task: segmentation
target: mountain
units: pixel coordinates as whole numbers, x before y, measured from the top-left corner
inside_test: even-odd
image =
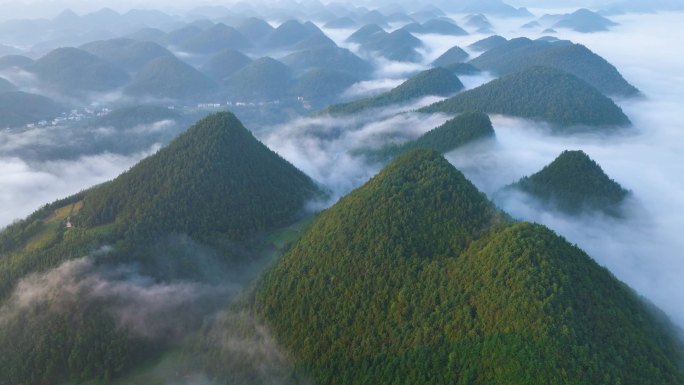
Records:
[[[470,55],[458,46],[454,46],[441,55],[436,59],[432,63],[433,66],[439,66],[444,67],[452,64],[464,62]]]
[[[350,36],[344,41],[348,43],[365,44],[380,36],[386,36],[387,32],[379,26],[375,24],[368,24],[370,25],[365,25],[350,35]]]
[[[572,13],[564,15],[551,27],[556,28],[564,28],[571,29],[578,32],[582,32],[586,33],[593,32],[605,31],[618,24],[598,14],[587,9],[580,9]]]
[[[222,23],[218,23],[207,29],[183,41],[178,48],[186,52],[202,54],[210,54],[219,52],[228,49],[232,49],[241,50],[251,48],[252,44],[249,39],[235,29]]]
[[[426,21],[422,25],[423,29],[423,33],[439,34],[441,35],[458,36],[469,35],[466,31],[453,22],[447,20],[441,19],[434,19]]]
[[[464,113],[425,133],[415,140],[404,143],[399,145],[395,144],[389,144],[378,149],[363,152],[369,159],[379,162],[383,162],[400,155],[417,149],[432,150],[444,154],[475,141],[481,139],[494,137],[495,133],[490,120],[486,114],[474,112],[476,113]]]
[[[49,98],[42,96],[18,91],[0,92],[0,127],[16,127],[31,123],[36,123],[42,120],[49,120],[59,116],[62,112],[66,111],[66,107],[62,106]]]
[[[165,99],[186,99],[203,98],[216,89],[216,85],[214,82],[191,66],[174,57],[164,57],[153,60],[149,63],[137,74],[133,80],[125,89],[126,93],[133,96],[158,98]]]
[[[556,68],[572,74],[592,85],[605,94],[621,96],[635,96],[640,92],[626,81],[613,65],[581,44],[570,44],[537,40],[533,41],[525,38],[516,38],[489,50],[471,61],[473,65],[481,69],[503,75],[521,70],[533,66],[544,66]]]
[[[508,40],[501,36],[497,35],[493,35],[475,42],[468,46],[471,50],[480,52],[484,52],[500,46],[505,44]]]
[[[292,49],[297,51],[319,48],[338,48],[337,44],[331,39],[323,33],[315,33],[306,38],[293,46]]]
[[[491,23],[485,15],[481,14],[474,14],[466,17],[466,20],[465,24],[469,27],[478,29],[485,28],[493,28]]]
[[[1,77],[0,78],[0,93],[16,91],[16,86],[6,79]]]
[[[171,57],[174,55],[165,48],[154,42],[142,42],[124,38],[91,42],[81,46],[79,48],[100,58],[117,67],[135,72],[141,69],[150,62],[155,59],[163,57]]]
[[[197,26],[193,25],[188,25],[174,30],[166,34],[166,35],[163,39],[163,43],[168,46],[175,47],[180,45],[192,38],[202,33],[203,29]]]
[[[389,91],[377,96],[332,106],[323,111],[332,115],[344,115],[357,113],[367,109],[383,107],[400,103],[405,103],[418,98],[431,95],[442,96],[447,96],[463,89],[463,85],[456,75],[449,71],[440,67],[437,67],[420,73],[409,79],[400,85]]]
[[[289,20],[280,25],[269,34],[263,44],[264,47],[274,49],[285,49],[298,43],[315,34],[323,34],[323,32],[314,24],[310,22],[301,23],[295,20]]]
[[[390,60],[409,62],[416,62],[422,60],[422,55],[415,50],[423,46],[422,41],[414,36],[409,32],[404,29],[398,29],[390,33],[377,33],[371,36],[369,40],[362,44],[361,49],[365,51],[374,53]]]
[[[511,74],[422,109],[423,112],[440,112],[453,113],[469,111],[477,111],[494,114],[501,114],[546,121],[565,129],[569,127],[614,126],[630,125],[630,120],[615,103],[588,84],[575,76],[559,70],[546,67],[531,67],[520,72]]]
[[[371,65],[347,49],[336,47],[321,47],[308,49],[293,53],[280,60],[291,68],[301,72],[316,68],[322,68],[350,73],[356,76],[367,76],[372,72],[373,68]]]
[[[87,52],[76,48],[58,48],[35,61],[29,70],[37,75],[39,79],[49,86],[54,87],[65,92],[84,91],[109,91],[124,85],[130,80],[126,72]]]
[[[682,357],[681,345],[667,325],[628,287],[575,246],[542,225],[510,222],[457,170],[435,152],[421,150],[402,155],[365,184],[320,214],[292,248],[258,282],[253,306],[271,333],[293,361],[294,378],[306,378],[313,382],[337,385],[370,383],[377,384],[591,384],[603,381],[651,384],[681,384],[684,373],[678,365]]]
[[[233,114],[219,113],[202,120],[152,157],[146,159],[116,179],[93,190],[86,195],[79,216],[79,225],[89,227],[112,223],[122,226],[150,227],[150,231],[159,232],[171,231],[192,234],[219,233],[237,241],[262,231],[283,225],[297,217],[316,188],[309,178],[255,139]]]
[[[289,224],[301,217],[306,203],[319,192],[312,180],[261,143],[231,113],[218,113],[199,121],[167,146],[112,181],[44,207],[0,233],[0,300],[4,314],[0,324],[0,363],[3,369],[0,385],[20,384],[35,385],[47,383],[109,382],[136,367],[156,361],[163,350],[175,345],[171,342],[178,328],[184,328],[193,312],[199,312],[198,323],[207,315],[207,299],[200,297],[197,304],[184,302],[189,308],[172,308],[170,324],[154,326],[152,335],[138,333],[117,316],[122,306],[131,306],[145,321],[145,305],[134,301],[140,297],[125,295],[133,289],[155,294],[154,309],[165,307],[157,289],[173,291],[175,280],[183,280],[181,298],[189,291],[203,290],[210,281],[191,281],[198,270],[212,269],[250,259],[246,240]],[[35,284],[32,275],[45,273],[57,282],[52,286],[44,282],[35,285],[50,293],[17,308],[8,293],[22,277],[25,285]],[[83,294],[92,282],[107,286],[103,296]],[[143,270],[126,281],[131,268],[116,263],[133,263]],[[212,245],[214,261],[207,258],[207,245]],[[30,306],[32,302],[45,306]]]
[[[116,109],[104,116],[97,118],[91,125],[102,127],[113,127],[117,129],[124,129],[142,125],[150,124],[165,120],[174,120],[179,119],[180,115],[166,107],[151,105],[135,105],[137,106],[124,107]]]
[[[298,97],[303,97],[315,107],[313,108],[319,108],[335,100],[347,89],[355,83],[361,80],[350,72],[336,70],[325,68],[317,68],[308,71],[298,78],[293,87],[291,92]]]
[[[269,57],[265,57],[256,60],[234,73],[225,80],[224,84],[229,95],[236,101],[273,101],[280,100],[288,94],[293,81],[293,77],[292,70],[283,63]]]
[[[538,199],[545,204],[557,208],[566,213],[573,215],[588,211],[597,211],[612,215],[619,215],[621,204],[630,193],[606,175],[598,164],[582,151],[564,151],[551,163],[538,172],[528,177],[525,177],[509,187],[523,191]]]
[[[243,35],[253,42],[260,42],[264,40],[274,29],[269,23],[262,19],[254,17],[250,17],[243,20],[235,25],[235,29]]]
[[[457,75],[476,75],[482,71],[468,63],[455,63],[442,67]]]
[[[360,23],[365,24],[375,24],[385,26],[387,25],[386,17],[382,13],[377,10],[372,10],[358,16],[357,19]]]
[[[167,33],[162,30],[157,28],[152,28],[146,27],[138,30],[129,34],[125,35],[124,38],[140,41],[147,41],[151,42],[162,43]]]
[[[424,28],[423,25],[417,22],[412,22],[410,23],[405,25],[401,28],[411,33],[421,34],[423,33],[427,33]]]
[[[25,69],[34,64],[34,60],[29,58],[25,56],[17,55],[8,55],[0,57],[0,70],[4,70],[8,69],[15,68]]]
[[[359,25],[357,21],[349,17],[340,17],[329,21],[324,24],[323,27],[329,29],[346,29],[355,28]]]
[[[220,80],[224,79],[240,69],[251,63],[253,61],[249,57],[238,51],[233,49],[229,49],[217,54],[201,67],[201,71],[215,79]]]

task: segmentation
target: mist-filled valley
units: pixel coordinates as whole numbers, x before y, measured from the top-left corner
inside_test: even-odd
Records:
[[[582,7],[571,0],[552,6],[535,2],[490,0],[415,4],[407,2],[322,3],[318,1],[149,5],[65,2],[61,5],[8,5],[17,16],[0,20],[0,384],[200,384],[579,383],[684,384],[684,241],[678,233],[684,226],[684,132],[680,107],[684,100],[682,6],[670,2],[597,1]]]

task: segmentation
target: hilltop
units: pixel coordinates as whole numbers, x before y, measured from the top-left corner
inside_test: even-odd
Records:
[[[342,115],[356,113],[368,109],[388,106],[393,104],[404,103],[420,97],[431,95],[446,96],[462,90],[464,87],[458,77],[448,70],[439,67],[421,72],[393,89],[387,92],[377,96],[332,106],[323,111],[332,115]]]
[[[133,96],[145,97],[179,99],[188,99],[201,97],[205,97],[217,89],[214,82],[191,66],[174,57],[162,57],[149,62],[135,77],[131,83],[125,89],[126,93]]]
[[[108,91],[125,85],[129,80],[128,74],[124,71],[85,51],[75,48],[58,48],[35,61],[28,70],[36,74],[40,80],[49,85],[65,92],[84,91]]]
[[[509,187],[523,191],[538,199],[543,203],[559,209],[564,212],[573,215],[588,211],[597,211],[619,216],[621,204],[630,193],[605,174],[598,164],[582,151],[564,151],[551,163],[535,174],[523,178]]]
[[[165,57],[171,57],[174,55],[165,48],[156,43],[150,42],[143,42],[123,38],[101,41],[97,41],[85,44],[79,48],[94,55],[117,67],[125,69],[133,72],[137,72],[154,59]]]
[[[44,96],[18,91],[10,91],[6,92],[0,92],[0,127],[16,127],[31,123],[36,123],[42,120],[48,120],[59,116],[62,112],[66,111],[66,107],[59,104],[53,100]]]
[[[487,113],[509,115],[549,122],[561,128],[578,127],[624,126],[630,124],[630,120],[615,103],[587,83],[572,75],[559,70],[545,67],[531,67],[520,72],[511,74],[422,109],[423,112],[439,112],[454,113],[468,111],[478,111]]]
[[[228,49],[244,50],[253,46],[250,40],[234,28],[226,25],[222,23],[218,23],[208,29],[194,35],[183,41],[178,48],[186,52],[206,54],[216,53]]]
[[[293,80],[292,70],[287,66],[281,62],[269,57],[265,57],[253,61],[239,70],[235,72],[224,81],[225,88],[230,96],[238,101],[269,101],[278,100],[287,95],[292,84]]]
[[[579,249],[543,226],[509,221],[464,176],[436,152],[414,151],[397,158],[376,176],[319,215],[293,247],[264,275],[257,288],[253,306],[293,362],[295,378],[309,378],[315,382],[339,385],[371,382],[378,384],[455,383],[490,384],[593,383],[599,379],[623,382],[678,384],[684,379],[684,372],[677,366],[683,351],[668,326],[650,312],[635,293]]]
[[[568,44],[556,41],[537,40],[533,41],[526,38],[517,38],[501,44],[491,49],[469,62],[480,69],[503,75],[519,71],[532,66],[543,66],[556,68],[572,74],[587,82],[605,94],[623,96],[636,96],[639,92],[635,87],[628,83],[613,65],[581,44]]]
[[[241,52],[233,49],[228,49],[215,55],[201,67],[201,70],[208,75],[215,79],[220,80],[224,79],[252,62],[250,58]]]
[[[440,67],[438,66],[445,67],[452,64],[464,62],[470,55],[461,48],[457,46],[454,46],[441,55],[436,59],[432,63],[433,66]]]
[[[248,262],[255,256],[249,252],[250,239],[292,223],[304,214],[305,204],[319,192],[317,186],[304,174],[261,143],[231,113],[218,113],[199,121],[167,146],[113,180],[44,207],[0,233],[0,302],[11,307],[10,292],[20,279],[52,269],[52,276],[67,273],[71,267],[87,265],[89,260],[103,268],[110,264],[131,263],[140,268],[140,273],[160,282],[184,281],[186,285],[228,266]],[[43,300],[48,309],[31,306],[18,309],[16,317],[10,314],[0,322],[0,362],[3,368],[2,384],[37,384],[55,382],[109,381],[152,359],[170,346],[169,339],[187,318],[176,313],[170,327],[151,336],[141,335],[117,324],[113,304],[98,296],[72,301],[83,293],[62,293],[56,290]],[[91,280],[118,274],[123,276],[129,267],[110,267],[110,272],[87,276]],[[199,303],[191,311],[197,311],[200,322],[207,303]],[[91,255],[90,260],[78,259],[84,255]]]

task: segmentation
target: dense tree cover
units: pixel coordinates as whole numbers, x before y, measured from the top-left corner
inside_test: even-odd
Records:
[[[385,161],[402,154],[418,149],[434,150],[440,153],[446,153],[460,147],[479,139],[490,137],[495,135],[490,119],[486,114],[477,112],[472,113],[466,112],[427,132],[415,140],[399,145],[393,144],[385,146],[377,150],[365,152],[365,155],[372,159],[379,161]]]
[[[49,85],[66,92],[79,91],[107,91],[125,85],[129,80],[129,76],[125,71],[110,64],[94,55],[79,49],[70,47],[56,49],[35,61],[29,70],[37,75],[39,79]]]
[[[421,72],[390,91],[374,97],[362,99],[346,103],[331,106],[323,111],[333,115],[342,115],[356,113],[367,109],[374,108],[383,107],[394,104],[407,102],[420,97],[431,95],[446,96],[462,90],[464,87],[458,77],[448,70],[439,67]]]
[[[449,163],[434,152],[418,151],[399,157],[376,177],[322,213],[294,246],[265,275],[256,290],[255,307],[277,339],[291,353],[298,372],[311,376],[314,382],[332,384],[594,384],[603,383],[640,384],[681,384],[684,374],[678,366],[683,352],[669,331],[645,307],[635,294],[579,249],[542,226],[525,223],[511,223]]]
[[[468,46],[471,49],[475,51],[487,51],[500,46],[504,44],[509,40],[501,36],[497,35],[493,35],[475,42]]]
[[[491,71],[501,75],[512,73],[534,66],[545,66],[559,69],[574,75],[590,84],[607,95],[635,96],[639,91],[625,80],[613,65],[581,44],[561,44],[539,40],[534,41],[526,38],[516,38],[491,49],[474,59],[470,63],[483,70]]]
[[[235,72],[244,67],[252,62],[250,58],[241,52],[233,49],[227,49],[217,54],[201,67],[201,70],[208,75],[218,80],[222,80],[231,75]]]
[[[305,214],[304,205],[320,191],[307,176],[255,139],[231,113],[218,113],[197,123],[169,145],[112,181],[44,207],[0,233],[0,384],[46,384],[58,381],[103,380],[121,375],[146,359],[152,358],[166,346],[165,331],[158,337],[132,334],[115,323],[111,310],[121,304],[117,298],[110,299],[68,300],[74,293],[69,290],[64,298],[52,291],[55,300],[39,298],[37,305],[27,308],[9,296],[21,279],[32,273],[44,273],[68,260],[88,255],[96,256],[98,264],[134,262],[142,273],[164,282],[180,279],[209,283],[224,275],[219,269],[253,260],[255,247],[252,243],[264,234],[290,224]]]
[[[468,63],[455,63],[442,67],[448,70],[457,75],[474,75],[483,72],[482,71]]]
[[[296,52],[282,58],[282,62],[297,71],[302,72],[311,69],[320,68],[345,72],[358,77],[368,75],[372,72],[373,68],[370,64],[347,49],[327,46],[329,47],[321,47],[306,49]]]
[[[103,304],[72,301],[68,303],[46,303],[30,308],[18,316],[0,321],[0,385],[35,384],[56,384],[71,381],[77,383],[95,379],[106,385],[112,379],[122,374],[131,367],[138,364],[163,347],[160,343],[155,344],[140,338],[131,338],[127,331],[118,327],[110,316],[104,310]]]
[[[303,97],[315,106],[323,106],[334,100],[344,91],[361,79],[347,72],[338,71],[324,68],[310,70],[300,77],[297,80],[291,91],[294,95]]]
[[[150,62],[137,74],[133,80],[125,89],[126,93],[133,96],[178,99],[183,99],[201,97],[214,91],[217,87],[215,83],[210,79],[191,66],[174,57],[161,57]]]
[[[28,57],[20,55],[8,55],[0,57],[0,70],[3,70],[15,67],[24,69],[30,66],[34,63],[34,60]]]
[[[139,41],[123,38],[91,42],[81,46],[80,49],[90,53],[118,67],[135,72],[141,69],[152,60],[162,57],[170,57],[174,55],[165,48],[156,43],[145,41]]]
[[[262,144],[230,113],[219,113],[205,118],[153,156],[143,160],[133,168],[112,181],[95,188],[86,195],[78,219],[79,226],[90,227],[113,223],[124,232],[137,229],[155,233],[175,232],[196,235],[219,233],[238,241],[252,234],[286,224],[301,213],[304,204],[318,190],[307,176]]]
[[[441,55],[436,59],[432,63],[433,66],[438,66],[445,67],[449,65],[462,62],[466,60],[470,55],[461,48],[457,46],[454,46]]]
[[[252,44],[249,39],[234,28],[221,23],[219,23],[187,39],[180,44],[179,48],[187,52],[207,54],[219,52],[228,49],[235,49],[240,50],[250,48]]]
[[[528,193],[545,203],[553,205],[567,213],[576,214],[586,210],[592,211],[597,210],[613,215],[618,215],[620,211],[620,205],[628,195],[628,191],[606,175],[598,164],[582,151],[564,151],[551,163],[538,172],[528,177],[523,178],[511,186]]]
[[[271,101],[281,99],[288,94],[289,90],[293,83],[293,74],[291,69],[281,62],[269,57],[263,57],[252,62],[234,73],[224,81],[225,88],[229,96],[236,101]]]
[[[514,73],[495,80],[474,89],[464,92],[444,101],[436,103],[423,109],[424,112],[442,112],[453,113],[467,111],[479,111],[488,113],[509,115],[546,121],[562,127],[577,126],[622,126],[630,124],[630,120],[613,101],[585,82],[575,76],[556,69],[545,67],[530,67],[520,72]]]
[[[60,115],[66,108],[60,105],[54,101],[44,96],[17,91],[5,92],[0,93],[0,127],[11,127],[20,126],[29,123],[34,123],[46,119],[51,119]]]

